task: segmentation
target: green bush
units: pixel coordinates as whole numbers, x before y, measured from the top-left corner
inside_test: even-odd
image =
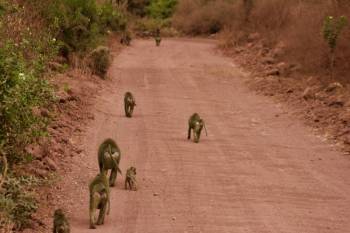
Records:
[[[9,223],[13,222],[15,225],[15,229],[20,230],[30,225],[30,218],[32,214],[36,211],[38,207],[32,189],[41,183],[35,177],[27,176],[29,177],[8,178],[4,184],[4,191],[0,193],[0,215],[3,219],[0,223],[0,229],[6,227]]]
[[[152,17],[152,18],[161,19],[166,19],[172,16],[173,13],[177,4],[177,0],[152,0],[150,4],[147,8],[148,15]]]
[[[147,11],[146,9],[149,4],[150,4],[151,0],[128,0],[128,11],[129,11],[134,14],[142,17],[146,16]]]
[[[103,34],[107,32],[107,30],[118,31],[118,30],[125,31],[127,21],[125,15],[114,7],[112,3],[105,3],[100,5],[96,4],[96,0],[57,0],[52,4],[50,6],[47,15],[50,24],[53,25],[53,29],[56,33],[56,37],[61,43],[61,55],[67,56],[70,52],[83,52],[96,46],[99,37]]]
[[[78,51],[85,50],[90,47],[99,31],[98,28],[98,13],[97,6],[95,0],[55,0],[51,5],[48,10],[48,14],[49,22],[53,25],[54,29],[53,30],[57,32],[56,38],[63,42],[70,50],[74,51]]]
[[[109,67],[111,63],[111,57],[110,52],[108,48],[103,46],[100,46],[91,52],[90,57],[90,68],[92,69],[93,73],[97,75],[102,78],[105,78]]]
[[[127,21],[125,15],[122,13],[116,10],[111,3],[107,3],[102,5],[99,9],[99,14],[98,12],[99,20],[100,33],[104,33],[109,29],[113,31],[124,31],[126,28]]]
[[[52,98],[52,92],[49,83],[40,76],[43,61],[39,57],[38,61],[32,63],[33,68],[29,68],[23,55],[18,50],[15,44],[7,42],[0,49],[0,127],[0,144],[3,145],[3,151],[8,157],[10,163],[21,160],[23,153],[23,149],[26,144],[31,143],[37,138],[44,134],[48,119],[42,117],[34,114],[33,109],[37,107],[45,106]]]

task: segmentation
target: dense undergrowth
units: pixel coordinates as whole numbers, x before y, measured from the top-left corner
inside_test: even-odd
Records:
[[[46,183],[28,173],[15,169],[19,165],[27,164],[29,166],[34,157],[25,150],[26,146],[48,137],[47,127],[51,120],[53,114],[46,114],[56,103],[54,91],[49,81],[50,73],[49,64],[53,61],[58,60],[63,61],[59,57],[67,58],[62,62],[70,65],[71,57],[77,54],[82,57],[100,44],[106,34],[113,31],[126,31],[127,20],[124,12],[110,2],[97,4],[95,0],[38,0],[26,1],[0,0],[0,152],[1,158],[5,157],[9,168],[5,177],[0,176],[0,216],[0,231],[10,232],[14,230],[21,230],[31,225],[31,214],[37,210],[37,204],[33,190]],[[0,168],[1,174],[5,167],[4,160],[0,159]]]

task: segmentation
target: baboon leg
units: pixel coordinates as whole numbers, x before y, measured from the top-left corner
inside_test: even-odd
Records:
[[[188,130],[188,135],[187,139],[189,140],[191,137],[191,127],[189,127]]]
[[[94,194],[90,196],[90,204],[89,208],[90,222],[90,229],[96,229],[95,224],[95,213],[98,201],[99,201],[99,196],[98,198],[96,194]]]
[[[104,221],[107,208],[107,201],[105,200],[103,200],[101,204],[101,208],[100,209],[98,218],[97,223],[97,225],[101,225],[104,224]]]
[[[114,187],[115,186],[115,182],[117,177],[117,171],[114,167],[111,171],[110,180],[109,178],[110,187]]]
[[[127,183],[128,183],[126,178],[124,186],[125,188],[126,191],[127,189]]]
[[[128,116],[128,107],[129,109],[128,103],[125,103],[124,107],[125,111],[125,115]]]
[[[101,174],[102,170],[103,164],[101,163],[99,163],[99,168]]]
[[[130,116],[132,116],[134,108],[133,106],[130,106]]]

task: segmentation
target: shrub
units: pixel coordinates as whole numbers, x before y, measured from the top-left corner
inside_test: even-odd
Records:
[[[176,3],[177,5],[177,0],[152,0],[150,3],[150,5],[146,7],[148,15],[156,19],[166,19],[172,16],[173,13],[175,9]]]
[[[100,46],[91,52],[90,56],[90,60],[89,65],[90,63],[90,68],[92,69],[93,73],[101,77],[101,78],[105,78],[109,67],[111,63],[111,57],[110,52],[108,48],[103,46]]]
[[[63,42],[64,45],[67,45],[70,50],[75,51],[84,51],[88,48],[91,47],[94,42],[99,31],[98,28],[98,15],[97,6],[95,0],[55,0],[50,6],[48,12],[48,18],[50,23],[55,26],[53,30],[57,32],[56,38]]]
[[[149,5],[151,0],[128,0],[128,7],[127,7],[130,12],[138,16],[144,17],[146,14],[146,9],[148,5]]]
[[[124,31],[126,28],[127,20],[124,14],[121,12],[115,9],[111,3],[107,3],[102,5],[99,9],[99,14],[98,12],[99,18],[99,22],[100,32],[103,33],[110,29],[113,31]]]
[[[340,34],[346,25],[347,23],[347,18],[344,16],[339,17],[338,19],[333,19],[335,18],[331,16],[327,16],[324,21],[323,28],[323,36],[328,45],[328,46],[330,50],[331,61],[330,62],[331,76],[333,79],[333,71],[335,59],[335,51],[337,46],[338,38]]]
[[[52,94],[50,86],[48,82],[39,76],[39,70],[31,70],[26,67],[26,62],[22,54],[16,52],[16,47],[12,42],[8,42],[2,47],[0,47],[0,104],[0,144],[2,144],[4,152],[8,155],[8,160],[12,162],[20,160],[23,152],[23,146],[33,141],[44,133],[48,120],[32,113],[35,107],[45,106],[52,98]]]
[[[210,34],[218,32],[228,25],[233,22],[232,18],[235,17],[234,6],[233,2],[236,0],[216,0],[218,1],[211,0],[207,1],[197,0],[183,0],[178,2],[179,3],[174,14],[173,21],[173,25],[179,30],[185,33],[190,34],[196,35],[201,34]]]
[[[35,187],[39,185],[40,183],[36,178],[29,176],[28,177],[8,178],[4,184],[4,191],[0,193],[0,214],[3,218],[0,224],[0,228],[5,227],[13,221],[15,229],[20,230],[30,225],[30,219],[31,215],[35,212],[38,207],[32,191],[31,190]]]

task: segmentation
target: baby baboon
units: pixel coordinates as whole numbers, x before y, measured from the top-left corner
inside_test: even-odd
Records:
[[[109,197],[110,192],[109,185],[105,170],[104,170],[99,174],[98,174],[90,184],[89,186],[90,198],[89,210],[90,220],[90,229],[96,229],[95,224],[100,225],[104,224],[104,221],[106,213],[109,214],[110,208],[110,195]],[[95,218],[95,214],[96,210],[99,210],[99,215],[96,223]],[[108,211],[107,208],[107,204],[108,206]]]
[[[131,92],[126,92],[124,98],[124,103],[125,113],[127,117],[132,117],[133,112],[134,108],[136,105],[135,99],[134,98]]]
[[[53,225],[54,223],[53,229],[53,233],[70,233],[70,227],[69,223],[62,210],[63,209],[56,209],[54,213],[54,220]]]
[[[126,174],[125,183],[125,189],[128,189],[128,185],[130,190],[134,190],[135,191],[137,190],[136,177],[136,169],[135,167],[131,167],[127,170]]]
[[[204,128],[207,136],[207,131],[206,129],[204,119],[203,121],[197,113],[195,113],[189,118],[188,125],[189,125],[188,132],[188,139],[192,138],[191,137],[191,129],[193,130],[194,138],[194,142],[197,143],[199,142],[201,132],[204,126]]]
[[[119,148],[116,143],[113,139],[106,139],[100,146],[98,152],[98,161],[100,172],[106,171],[106,176],[109,169],[110,170],[111,168],[111,172],[109,182],[109,183],[112,188],[115,184],[115,183],[117,176],[117,172],[122,173],[119,167],[119,165],[121,157],[121,153]]]

